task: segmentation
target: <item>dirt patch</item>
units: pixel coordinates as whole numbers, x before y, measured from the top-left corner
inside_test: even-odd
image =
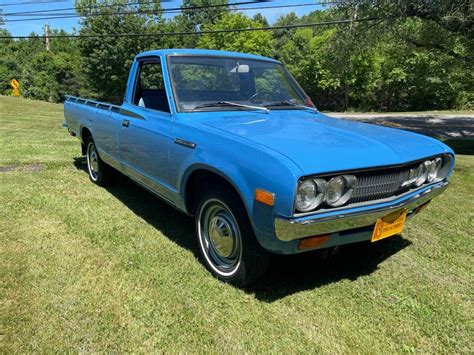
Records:
[[[0,166],[0,173],[17,172],[39,172],[45,169],[43,164],[29,164],[27,165],[14,165]]]

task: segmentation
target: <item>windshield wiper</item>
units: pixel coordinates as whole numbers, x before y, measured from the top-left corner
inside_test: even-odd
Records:
[[[318,113],[318,111],[316,108],[308,106],[297,104],[292,102],[288,100],[283,100],[281,101],[273,102],[266,105],[264,107],[268,108],[271,107],[278,107],[289,106],[302,109],[310,110],[311,112]]]
[[[228,101],[215,101],[217,102],[212,102],[198,105],[193,108],[193,111],[197,109],[204,108],[215,107],[226,106],[230,106],[255,110],[260,110],[265,112],[268,113],[269,111],[266,107],[258,106],[247,105]]]

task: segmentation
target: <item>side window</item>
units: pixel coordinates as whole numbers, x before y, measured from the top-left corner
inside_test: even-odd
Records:
[[[159,60],[149,61],[140,63],[138,76],[135,87],[133,100],[135,105],[166,112],[170,112],[169,106],[164,85],[161,64]]]

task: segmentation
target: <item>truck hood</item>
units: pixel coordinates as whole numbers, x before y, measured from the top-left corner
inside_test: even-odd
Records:
[[[222,112],[204,115],[199,121],[203,124],[213,127],[258,143],[276,151],[290,159],[301,168],[305,175],[389,165],[401,164],[449,151],[449,148],[440,142],[429,137],[402,130],[329,117],[322,114],[301,110],[274,110],[269,113],[239,112]]]

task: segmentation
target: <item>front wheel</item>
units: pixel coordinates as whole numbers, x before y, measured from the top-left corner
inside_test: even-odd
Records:
[[[252,229],[244,208],[238,195],[232,191],[220,187],[212,191],[207,192],[201,197],[195,218],[197,235],[200,252],[206,268],[218,279],[240,286],[244,286],[254,281],[265,272],[268,265],[269,255],[258,243]]]
[[[96,184],[100,186],[107,186],[111,185],[114,181],[114,172],[112,168],[102,161],[98,153],[98,152],[95,144],[91,136],[88,140],[86,146],[86,150],[87,164],[89,176],[91,181]]]

